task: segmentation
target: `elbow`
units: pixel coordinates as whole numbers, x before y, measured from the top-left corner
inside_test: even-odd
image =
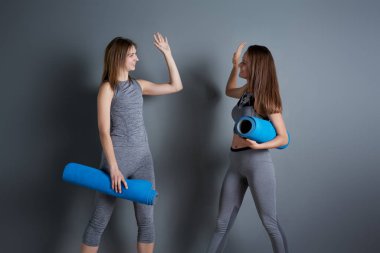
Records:
[[[182,90],[183,90],[183,86],[181,82],[177,83],[172,84],[173,88],[174,86],[173,93],[176,93]]]
[[[283,146],[287,145],[289,141],[288,135],[286,132],[284,135],[280,134],[282,135],[277,135],[276,140],[277,138],[277,142],[279,146]]]
[[[183,89],[182,83],[176,90],[176,92],[182,91]]]
[[[99,136],[101,140],[103,140],[107,138],[110,138],[110,132],[106,130],[99,130]]]
[[[279,146],[283,146],[288,144],[289,142],[289,137],[287,133],[283,136],[282,135],[281,141],[281,145]]]

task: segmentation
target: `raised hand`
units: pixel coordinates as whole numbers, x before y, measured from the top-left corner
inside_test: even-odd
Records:
[[[170,54],[171,52],[167,37],[164,37],[158,32],[154,34],[154,42],[153,42],[156,47],[164,54]]]
[[[243,49],[246,44],[246,42],[241,42],[243,43],[240,43],[236,51],[234,52],[232,62],[234,66],[237,66],[239,64],[239,60]]]

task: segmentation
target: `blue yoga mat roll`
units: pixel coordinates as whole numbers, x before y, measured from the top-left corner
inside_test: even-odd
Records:
[[[262,119],[256,117],[246,116],[242,116],[239,120],[235,125],[234,130],[239,136],[256,141],[256,142],[261,143],[267,142],[274,139],[277,135],[274,127],[270,121]],[[286,145],[278,147],[278,149],[283,149],[289,146],[290,140],[290,136],[288,132],[288,137],[289,141]]]
[[[127,179],[128,189],[126,189],[122,184],[122,192],[118,193],[113,190],[111,186],[111,180],[108,174],[101,170],[87,166],[76,163],[68,163],[65,167],[63,173],[62,179],[67,182],[92,189],[106,194],[136,202],[148,205],[153,205],[156,197],[158,194],[156,190],[152,189],[152,183],[146,180],[134,179]]]

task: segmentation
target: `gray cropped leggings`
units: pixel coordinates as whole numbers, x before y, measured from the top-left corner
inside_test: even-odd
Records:
[[[230,166],[225,176],[220,196],[219,211],[217,221],[216,229],[208,249],[208,253],[223,252],[225,245],[227,235],[233,224],[242,202],[248,186],[249,186],[260,218],[271,240],[274,253],[287,253],[287,245],[285,236],[278,222],[276,210],[276,185],[274,168],[270,154],[268,150],[254,150],[250,149],[242,151],[230,153]]]
[[[114,147],[115,154],[118,166],[121,171],[126,178],[135,179],[142,179],[150,181],[154,185],[155,185],[153,165],[152,157],[148,146],[139,148],[123,147]],[[116,199],[115,197],[96,192],[95,208],[86,228],[83,237],[83,243],[89,246],[98,246],[102,235],[111,217],[115,205]],[[150,243],[154,242],[155,233],[154,229],[153,212],[153,206],[135,203],[134,204],[135,215],[138,227],[138,236],[137,241],[141,243]],[[102,157],[101,168],[108,171],[108,165],[103,154]]]

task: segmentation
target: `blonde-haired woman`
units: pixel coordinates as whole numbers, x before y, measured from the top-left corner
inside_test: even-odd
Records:
[[[117,192],[121,192],[122,186],[128,187],[125,178],[142,179],[155,183],[153,163],[143,119],[143,95],[160,95],[178,92],[183,89],[180,76],[171,52],[167,38],[163,37],[160,33],[155,33],[154,38],[154,44],[164,55],[168,68],[170,79],[168,83],[159,84],[140,79],[136,80],[129,75],[134,70],[138,61],[136,44],[131,40],[120,37],[114,38],[108,45],[105,52],[103,73],[98,95],[98,124],[100,139],[103,151],[102,155],[101,168],[110,174],[113,189]],[[84,233],[81,248],[82,253],[97,252],[102,234],[108,223],[114,209],[116,198],[97,192],[94,211]],[[153,253],[155,235],[153,217],[153,206],[134,203],[135,215],[138,227],[137,249],[139,253]]]
[[[240,63],[238,62],[245,43],[241,43],[233,57],[233,67],[226,88],[226,96],[240,99],[232,111],[232,116],[235,122],[243,116],[253,116],[263,118],[271,121],[277,132],[276,138],[268,142],[260,144],[254,141],[242,138],[235,134],[233,136],[230,157],[230,165],[223,182],[220,198],[216,229],[208,249],[208,253],[222,252],[225,246],[226,236],[233,224],[248,186],[251,191],[259,216],[271,240],[274,253],[287,253],[287,246],[285,236],[278,222],[276,208],[276,188],[275,173],[269,149],[279,147],[288,143],[288,137],[282,114],[282,105],[273,57],[268,49],[264,46],[255,45],[249,46]],[[237,88],[237,81],[238,75],[247,81],[245,85]]]

